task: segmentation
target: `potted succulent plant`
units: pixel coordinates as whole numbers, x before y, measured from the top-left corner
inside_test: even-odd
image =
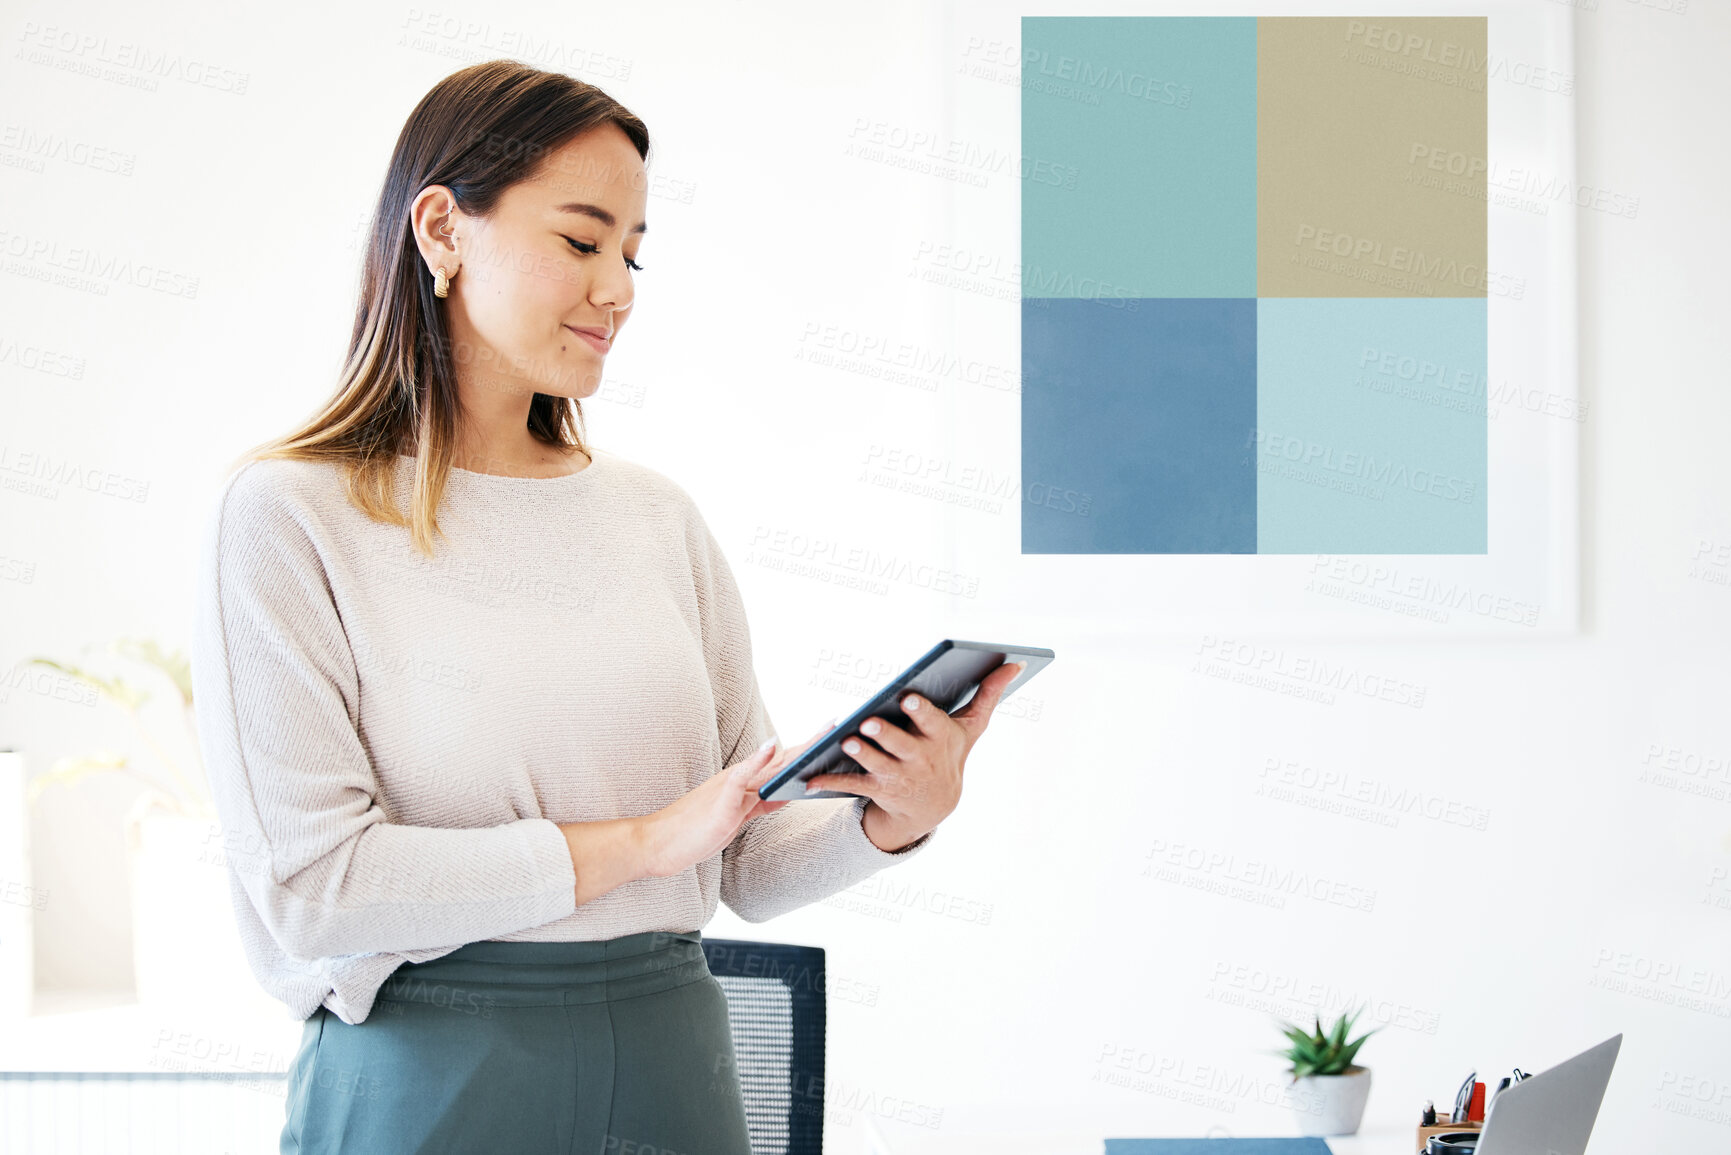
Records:
[[[139,737],[171,775],[169,782],[138,767],[128,755],[111,751],[61,758],[45,773],[31,780],[27,793],[32,802],[49,787],[72,784],[93,773],[111,771],[129,775],[143,787],[127,819],[128,827],[154,811],[192,818],[215,818],[202,770],[193,775],[182,768],[144,724],[141,708],[150,700],[150,694],[119,675],[106,676],[80,665],[34,656],[27,663],[52,669],[115,704],[128,718]],[[183,720],[196,748],[196,731],[193,725],[190,662],[181,652],[165,653],[155,640],[119,639],[109,645],[109,652],[153,668],[171,684],[177,695]]]
[[[105,675],[80,664],[34,656],[29,663],[53,669],[119,708],[129,719],[140,745],[147,748],[166,777],[142,766],[130,753],[107,750],[63,757],[29,783],[26,796],[33,801],[49,788],[73,784],[92,774],[110,772],[127,775],[142,787],[123,823],[131,876],[135,981],[139,1002],[149,1005],[194,1002],[218,994],[247,999],[258,993],[246,964],[232,912],[220,828],[202,765],[183,766],[145,723],[143,708],[152,695],[122,675]],[[154,640],[121,639],[108,646],[111,654],[139,664],[168,685],[195,760],[198,754],[189,660],[181,651],[166,652]]]
[[[1361,1010],[1341,1015],[1326,1032],[1317,1017],[1311,1032],[1285,1021],[1279,1025],[1290,1045],[1275,1053],[1289,1062],[1294,1086],[1302,1092],[1294,1102],[1301,1134],[1318,1136],[1355,1134],[1360,1126],[1371,1086],[1371,1071],[1353,1062],[1360,1048],[1376,1027],[1352,1040],[1348,1037]]]

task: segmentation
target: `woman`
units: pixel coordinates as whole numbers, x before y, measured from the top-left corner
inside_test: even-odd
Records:
[[[742,601],[725,557],[686,491],[658,472],[583,443],[578,402],[598,388],[605,356],[629,315],[645,226],[647,132],[640,120],[591,84],[498,60],[464,69],[437,84],[412,112],[397,142],[373,222],[349,353],[334,398],[299,431],[258,448],[222,485],[205,540],[193,665],[203,744],[224,829],[233,895],[250,963],[262,985],[306,1023],[289,1081],[282,1152],[665,1150],[738,1153],[750,1150],[722,990],[705,965],[699,932],[721,901],[754,923],[828,896],[921,849],[959,800],[964,763],[1016,667],[1000,667],[956,716],[910,697],[911,729],[868,721],[853,757],[869,773],[813,780],[858,798],[763,803],[754,791],[814,740],[780,752],[756,682]]]

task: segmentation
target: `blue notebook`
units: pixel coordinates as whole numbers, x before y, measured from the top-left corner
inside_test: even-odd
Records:
[[[1105,1155],[1332,1155],[1332,1150],[1323,1139],[1312,1137],[1297,1138],[1220,1138],[1210,1139],[1188,1138],[1105,1138]]]

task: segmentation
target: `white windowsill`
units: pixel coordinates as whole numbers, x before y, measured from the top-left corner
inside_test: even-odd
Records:
[[[303,1023],[291,1018],[285,1006],[261,995],[257,1001],[188,1005],[141,1006],[130,991],[38,990],[31,1016],[0,1019],[0,1072],[223,1072],[237,1077],[285,1073],[299,1044]]]

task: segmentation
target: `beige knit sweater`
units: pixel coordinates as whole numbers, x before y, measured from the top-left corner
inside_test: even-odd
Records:
[[[577,907],[573,866],[557,823],[647,815],[749,754],[774,731],[757,685],[744,607],[727,560],[687,491],[657,471],[596,448],[590,466],[561,478],[515,478],[453,470],[439,514],[445,536],[432,560],[414,551],[405,528],[374,523],[346,500],[337,466],[279,459],[248,463],[227,478],[209,510],[200,564],[192,669],[199,736],[221,822],[233,900],[249,962],[262,986],[304,1020],[323,1003],[349,1024],[366,1019],[378,988],[401,962],[430,960],[475,940],[594,940],[649,930],[701,930],[721,902],[754,923],[832,895],[923,849],[932,835],[894,854],[877,848],[862,830],[865,798],[801,800],[750,821],[722,852],[672,877],[638,879]],[[414,459],[397,458],[397,498],[406,508]]]

